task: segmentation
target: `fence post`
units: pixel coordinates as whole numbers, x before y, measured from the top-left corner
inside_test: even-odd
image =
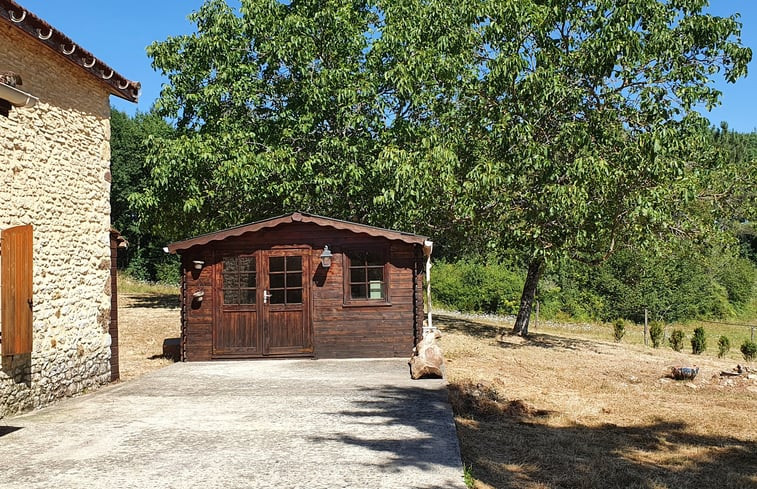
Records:
[[[644,313],[644,342],[645,346],[648,346],[648,310],[649,309],[645,308]]]
[[[534,329],[538,329],[539,317],[540,304],[538,300],[536,302],[536,307],[535,324]]]

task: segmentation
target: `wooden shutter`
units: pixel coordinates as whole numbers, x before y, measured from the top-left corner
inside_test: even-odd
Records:
[[[0,324],[2,325],[2,356],[32,353],[32,300],[33,280],[32,225],[4,229],[0,235],[0,260],[1,310]]]

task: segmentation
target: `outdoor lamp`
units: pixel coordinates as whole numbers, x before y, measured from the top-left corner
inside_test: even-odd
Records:
[[[322,268],[328,268],[331,266],[332,256],[333,256],[330,250],[329,249],[328,245],[325,245],[323,251],[320,256]]]

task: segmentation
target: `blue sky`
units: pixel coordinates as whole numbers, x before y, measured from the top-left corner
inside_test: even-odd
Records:
[[[198,9],[203,0],[134,0],[124,3],[101,0],[56,1],[46,0],[17,0],[20,4],[45,20],[104,61],[125,77],[142,82],[142,94],[138,105],[112,97],[114,107],[132,114],[137,110],[144,112],[148,110],[158,96],[164,79],[151,68],[151,61],[145,53],[145,47],[155,40],[164,40],[169,36],[192,32],[193,26],[185,19],[189,13]],[[721,80],[716,80],[716,85],[723,93],[722,104],[707,115],[714,125],[725,120],[732,129],[747,132],[757,130],[757,61],[750,63],[750,75],[734,84],[728,84]],[[734,12],[740,12],[743,25],[742,42],[754,50],[757,59],[757,3],[752,0],[712,0],[710,10],[715,15],[727,15]]]

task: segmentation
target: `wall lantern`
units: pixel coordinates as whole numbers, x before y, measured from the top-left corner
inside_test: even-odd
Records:
[[[194,260],[193,263],[194,269],[197,270],[201,270],[203,267],[205,262],[201,260]]]
[[[333,255],[329,249],[328,245],[325,245],[323,251],[320,256],[322,268],[328,268],[331,266],[332,258]]]

